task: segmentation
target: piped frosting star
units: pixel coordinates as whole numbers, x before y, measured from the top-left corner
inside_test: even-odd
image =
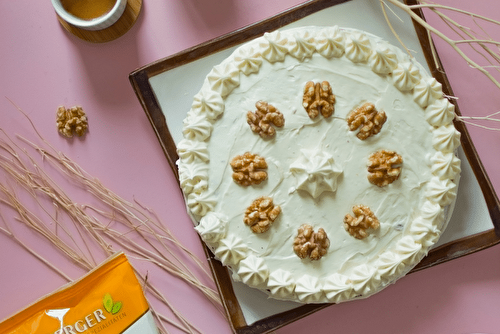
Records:
[[[340,167],[336,165],[332,156],[324,151],[318,150],[305,150],[301,150],[301,156],[294,162],[290,166],[290,172],[296,177],[296,188],[300,190],[305,191],[311,195],[315,199],[319,197],[323,192],[335,192],[337,188],[337,179],[342,173]]]

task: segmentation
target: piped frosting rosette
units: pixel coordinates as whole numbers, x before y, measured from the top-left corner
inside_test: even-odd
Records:
[[[241,46],[209,72],[186,117],[182,130],[184,137],[177,145],[180,186],[184,194],[188,211],[196,222],[196,230],[218,259],[232,270],[234,276],[249,286],[260,289],[273,298],[308,303],[341,302],[370,296],[403,276],[415,266],[438,240],[450,217],[456,196],[461,167],[456,151],[460,143],[460,135],[453,125],[454,106],[443,94],[441,85],[419,64],[402,51],[378,37],[362,31],[336,27],[305,27],[267,33]],[[381,190],[366,180],[366,157],[378,149],[393,149],[402,155],[404,161],[400,179]],[[322,81],[329,77],[333,92],[337,97],[334,115],[331,119],[310,120],[302,107],[302,91],[306,80]],[[348,112],[368,100],[387,113],[387,123],[378,135],[361,142],[348,130],[345,120]],[[268,179],[258,186],[242,187],[231,180],[230,158],[251,151],[265,157],[268,165]],[[292,244],[298,227],[307,220],[315,228],[324,227],[331,242],[326,256],[318,260],[300,259],[294,254]],[[264,140],[249,129],[244,116],[257,101],[266,99],[285,116],[285,127],[276,129],[276,138]],[[243,222],[243,213],[252,200],[260,196],[271,196],[283,212],[266,233],[255,236]],[[344,231],[341,218],[353,205],[368,202],[380,221],[380,229],[364,240],[356,240]],[[329,174],[324,175],[323,168],[310,168],[300,156],[314,150],[328,165]],[[331,181],[331,168],[335,173],[335,182]],[[316,182],[307,185],[307,177]]]

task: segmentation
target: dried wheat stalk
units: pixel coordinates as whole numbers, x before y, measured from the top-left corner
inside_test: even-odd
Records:
[[[468,65],[481,73],[489,79],[496,87],[500,89],[500,83],[494,76],[495,72],[500,73],[500,55],[499,50],[500,42],[492,39],[484,28],[483,24],[490,24],[496,27],[500,27],[500,22],[490,18],[467,11],[448,6],[441,5],[422,0],[416,5],[408,5],[398,0],[379,0],[387,23],[393,33],[405,49],[411,54],[404,44],[393,27],[387,12],[387,8],[397,17],[387,4],[393,5],[407,14],[418,24],[426,29],[435,63],[437,69],[442,70],[439,63],[432,38],[434,36],[441,39],[449,45]],[[428,10],[438,16],[457,37],[453,37],[446,34],[433,26],[419,16],[413,11],[419,9]],[[485,126],[471,122],[480,120],[485,121],[500,122],[500,120],[493,117],[500,113],[500,112],[496,112],[486,116],[461,116],[456,118],[468,124],[490,130],[500,131],[500,128]],[[481,32],[477,32],[447,15],[446,12],[451,12],[459,14],[464,18],[472,19],[477,28]],[[481,65],[472,59],[465,51],[459,47],[463,45],[467,45],[487,63],[487,65]]]
[[[213,281],[206,262],[199,259],[179,242],[167,227],[161,223],[152,210],[137,203],[130,203],[107,188],[97,179],[87,173],[62,153],[57,151],[46,141],[40,135],[25,113],[16,106],[20,112],[27,117],[43,144],[38,144],[19,136],[14,140],[0,127],[0,167],[7,179],[0,183],[0,203],[12,209],[18,216],[17,220],[38,233],[77,265],[87,271],[95,267],[102,258],[112,254],[114,247],[121,247],[130,257],[140,261],[146,261],[153,264],[168,274],[180,279],[199,291],[223,314],[220,299],[216,291],[206,285],[203,281]],[[136,271],[149,297],[153,297],[169,309],[174,316],[173,319],[152,309],[161,333],[168,333],[165,323],[187,333],[201,333],[198,329],[174,308],[158,287],[154,286],[145,276]],[[17,236],[5,216],[0,213],[0,220],[4,226],[0,226],[0,231],[14,240],[66,280],[71,280],[66,274],[30,247]],[[55,176],[70,180],[78,187],[91,194],[99,205],[77,204],[54,179]],[[52,226],[29,209],[28,205],[20,201],[19,191],[27,192],[52,224]],[[39,152],[40,161],[34,158],[30,151]],[[195,271],[185,264],[186,260],[197,270]]]

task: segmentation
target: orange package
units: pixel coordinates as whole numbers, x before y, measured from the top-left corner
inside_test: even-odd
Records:
[[[115,334],[119,333],[130,334],[158,334],[151,312],[140,285],[129,262],[123,253],[117,253],[82,278],[63,287],[37,301],[18,313],[0,323],[0,334]]]

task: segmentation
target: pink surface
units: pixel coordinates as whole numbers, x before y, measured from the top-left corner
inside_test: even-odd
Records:
[[[13,101],[28,114],[42,136],[109,188],[130,201],[136,199],[151,208],[192,251],[203,257],[202,248],[186,214],[180,192],[155,135],[128,81],[128,74],[138,67],[270,16],[303,1],[297,0],[254,1],[236,0],[209,1],[193,0],[145,1],[138,22],[126,35],[112,42],[96,45],[85,42],[69,34],[59,25],[49,1],[0,1],[1,22],[0,27],[0,126],[12,136],[16,133],[34,139],[34,133],[28,122],[4,96]],[[500,245],[408,276],[384,291],[368,299],[329,307],[277,331],[283,333],[466,333],[478,332],[500,333]],[[0,319],[7,317],[45,294],[54,290],[66,282],[5,235],[0,233]],[[485,116],[498,110],[500,95],[498,89],[470,68],[445,44],[438,41],[438,49],[463,114],[471,116]],[[169,277],[154,277],[154,270],[151,278],[163,287],[166,295],[180,312],[204,333],[230,333],[226,320],[205,299],[177,280]],[[71,106],[81,104],[89,116],[90,132],[82,139],[67,140],[58,134],[55,125],[55,111],[58,105]],[[500,190],[500,165],[496,148],[500,143],[500,133],[469,126],[474,142],[495,189]],[[493,0],[439,0],[438,2],[500,19],[500,2]],[[28,231],[21,230],[24,236],[71,277],[77,278],[84,273]],[[2,215],[12,225],[17,224],[11,210],[3,210]],[[487,26],[492,38],[500,41],[500,29]],[[443,27],[435,17],[428,16],[429,21]],[[141,271],[144,264],[136,263]]]

